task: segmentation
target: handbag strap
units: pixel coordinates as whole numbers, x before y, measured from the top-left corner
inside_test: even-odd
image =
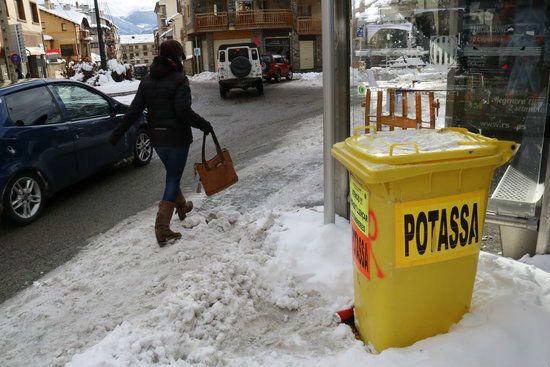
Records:
[[[215,134],[213,130],[210,133],[212,136],[214,143],[216,147],[217,155],[221,156],[221,161],[225,163],[225,160],[223,156],[222,149]],[[209,168],[206,158],[206,140],[207,134],[203,134],[202,155],[202,162],[206,169],[210,169]]]

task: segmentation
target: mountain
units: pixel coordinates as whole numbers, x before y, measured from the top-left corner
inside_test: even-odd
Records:
[[[118,26],[120,35],[139,34],[151,34],[156,27],[157,29],[156,14],[152,11],[134,11],[127,16],[123,17],[112,16],[114,23]]]

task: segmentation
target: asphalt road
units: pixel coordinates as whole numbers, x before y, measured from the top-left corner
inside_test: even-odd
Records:
[[[46,273],[68,261],[86,246],[90,239],[106,231],[119,222],[155,204],[162,196],[164,173],[161,161],[153,160],[149,166],[137,169],[130,164],[124,164],[96,175],[57,194],[49,201],[41,217],[37,222],[25,227],[16,227],[0,222],[0,303],[4,301]],[[243,92],[235,91],[227,100],[221,100],[216,83],[192,83],[195,110],[212,122],[221,143],[229,148],[238,167],[246,165],[247,161],[275,149],[273,138],[283,135],[304,119],[322,114],[322,88],[297,88],[283,84],[266,84],[265,95],[259,98],[254,90]],[[187,192],[192,191],[195,185],[191,164],[200,160],[200,139],[196,139],[192,147],[182,185]],[[195,136],[201,137],[197,130]]]

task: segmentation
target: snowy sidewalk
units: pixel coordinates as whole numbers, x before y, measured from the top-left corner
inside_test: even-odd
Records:
[[[529,265],[483,253],[480,259],[471,312],[447,333],[421,341],[407,348],[391,349],[377,355],[355,338],[350,328],[334,321],[333,312],[352,303],[351,235],[348,223],[341,219],[334,225],[322,226],[322,166],[321,117],[302,122],[295,131],[273,142],[277,149],[239,170],[240,182],[222,194],[209,198],[193,194],[196,210],[182,225],[174,219],[173,226],[183,232],[183,239],[163,249],[157,247],[153,233],[154,208],[138,214],[96,238],[77,257],[0,306],[0,366],[10,366],[267,366],[546,366],[550,364],[550,274]],[[549,259],[542,257],[535,260],[546,266]]]

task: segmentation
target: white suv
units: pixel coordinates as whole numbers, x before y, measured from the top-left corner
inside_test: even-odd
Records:
[[[241,44],[229,44],[220,46],[218,52],[218,79],[221,97],[224,99],[232,88],[240,88],[246,90],[249,88],[256,88],[259,95],[263,95],[263,87],[261,63],[258,49],[256,45],[252,43],[243,43]]]

